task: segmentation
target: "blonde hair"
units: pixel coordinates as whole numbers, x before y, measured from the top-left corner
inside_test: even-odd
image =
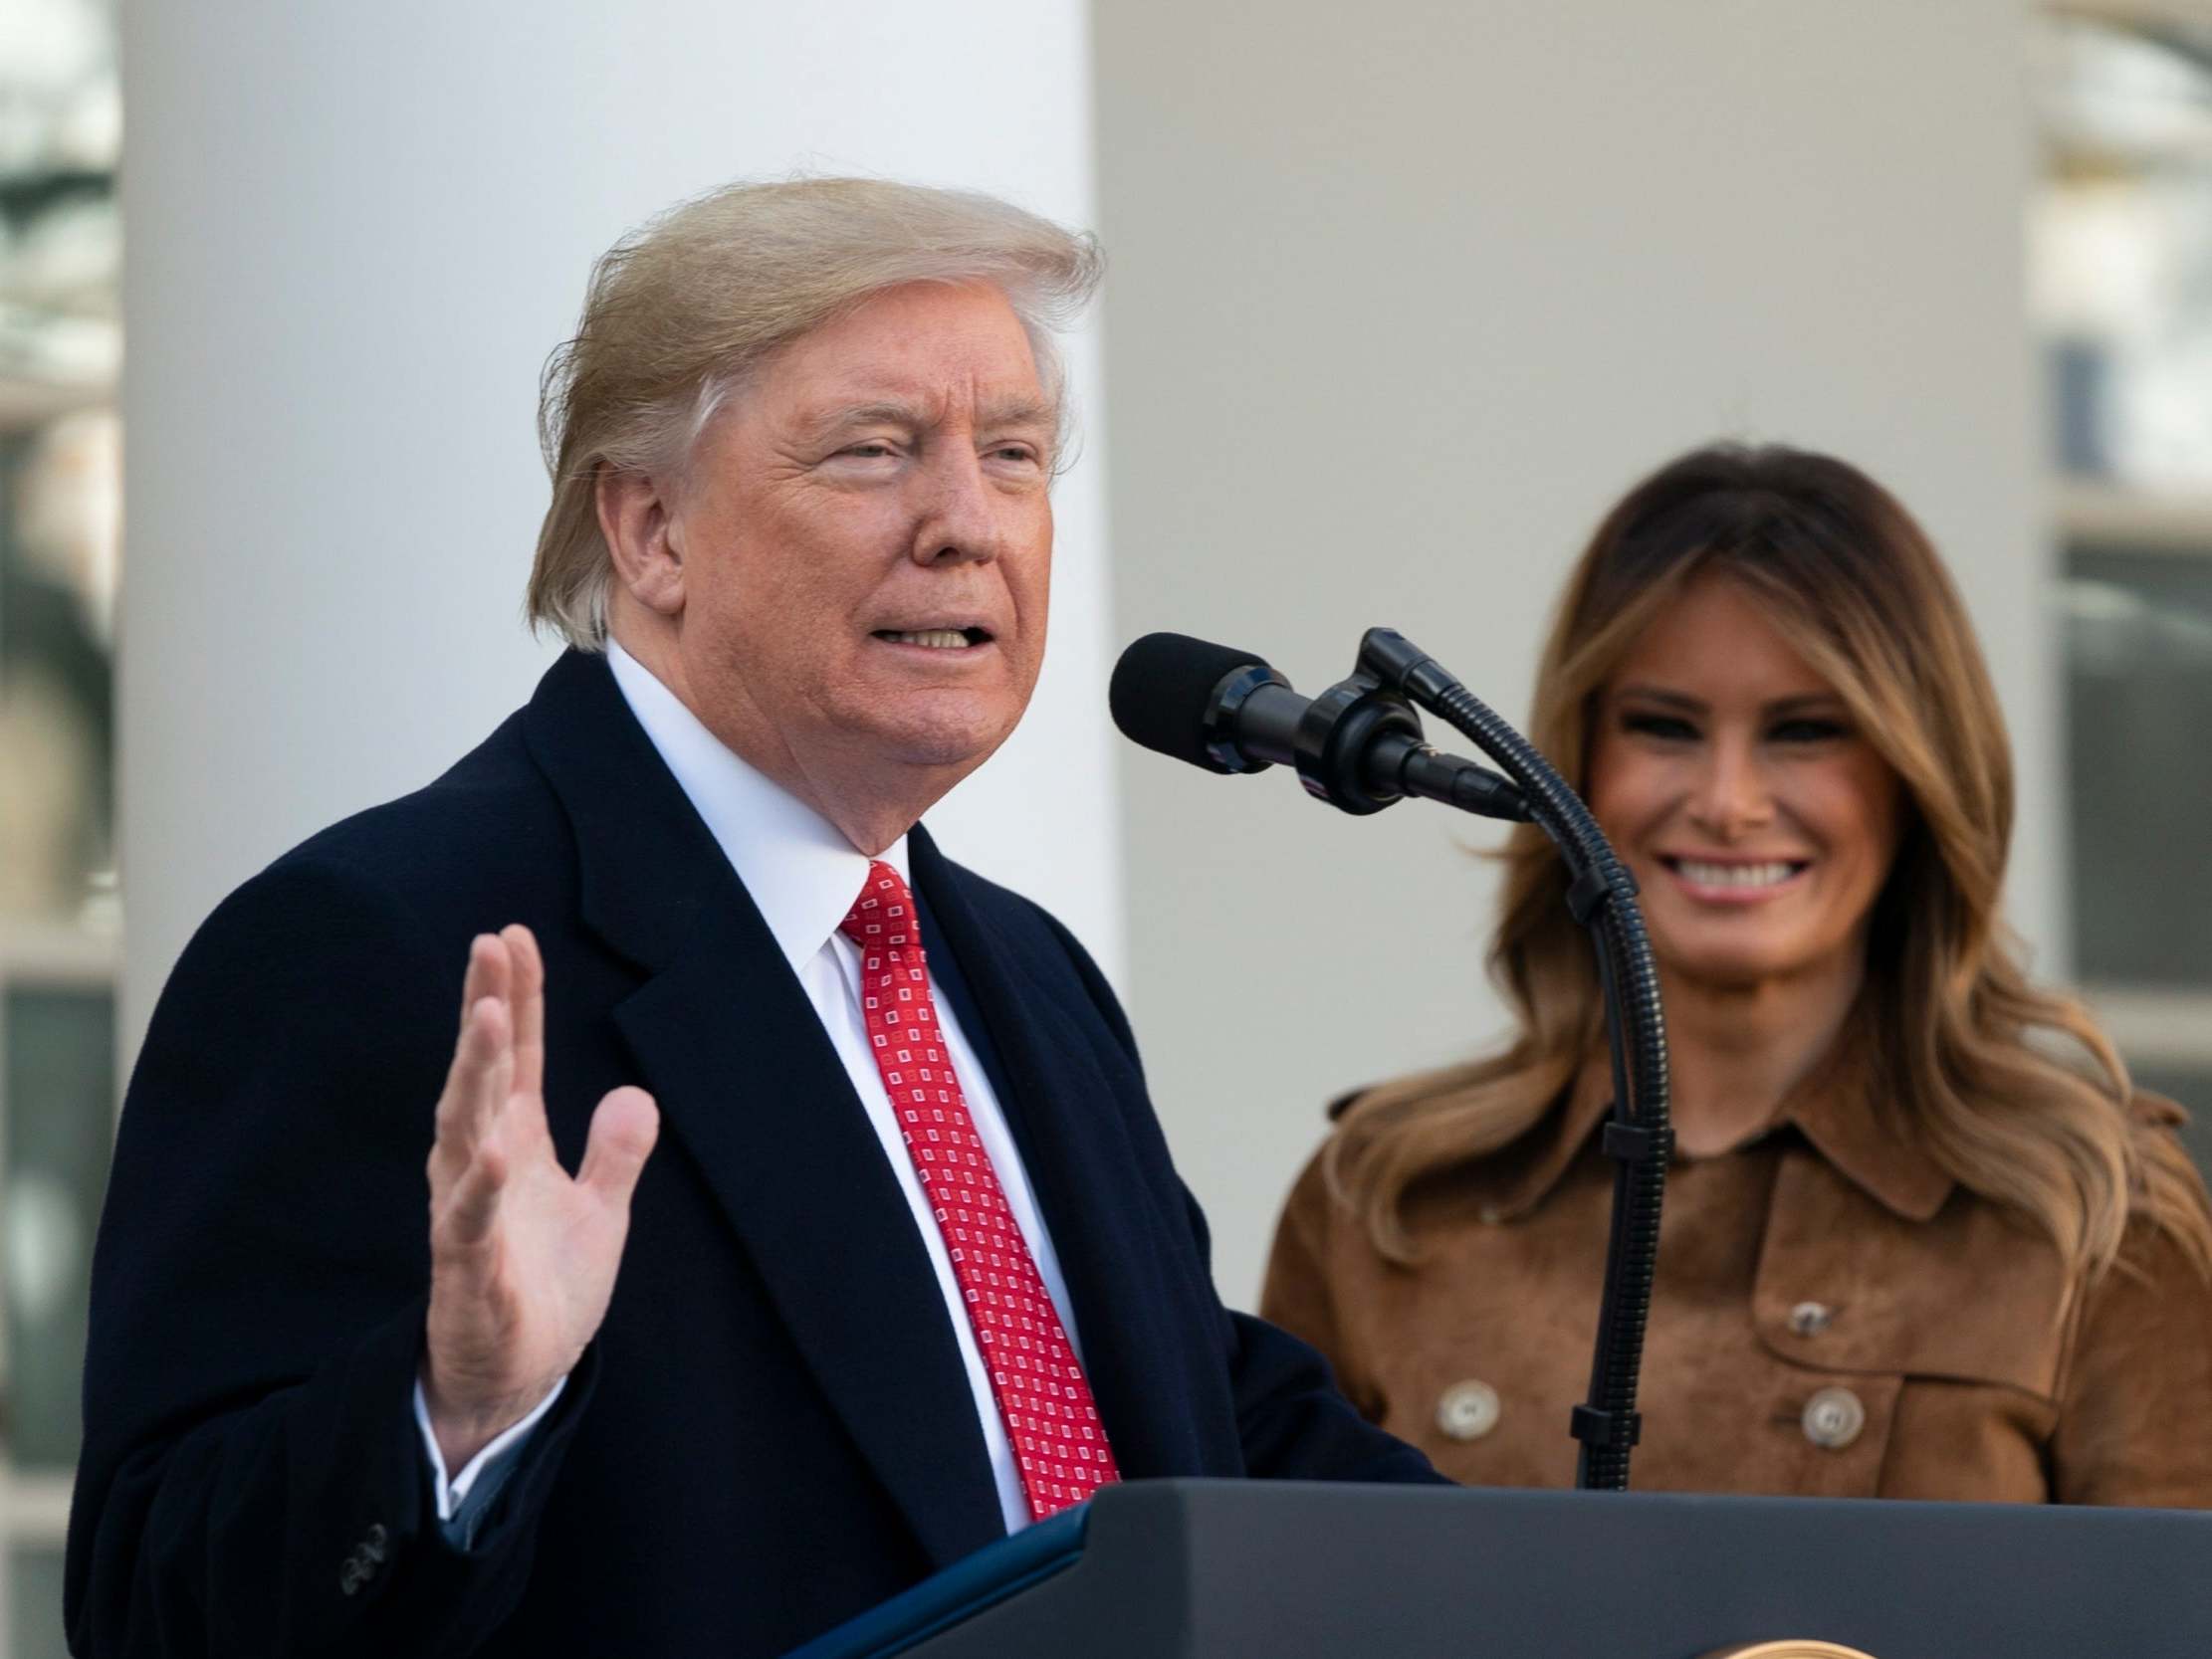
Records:
[[[664,213],[611,248],[594,266],[576,334],[552,354],[541,384],[540,441],[553,481],[553,498],[540,532],[527,598],[528,617],[585,650],[603,647],[612,568],[596,515],[596,483],[601,467],[650,473],[679,471],[709,423],[779,348],[886,290],[917,282],[994,285],[1003,293],[1028,334],[1046,390],[1064,413],[1061,366],[1050,331],[1071,321],[1095,291],[1103,266],[1095,241],[991,196],[859,178],[814,178],[726,186]]]
[[[1604,519],[1570,577],[1538,670],[1530,736],[1574,785],[1586,791],[1594,703],[1633,641],[1693,576],[1714,572],[1739,583],[1836,692],[1904,785],[1912,820],[1871,919],[1866,995],[1897,1124],[1964,1187],[2028,1217],[2050,1235],[2070,1267],[2097,1277],[2114,1262],[2132,1218],[2168,1231],[2212,1274],[2212,1222],[2202,1181],[2166,1126],[2172,1115],[2137,1106],[2121,1058],[2079,1001],[2030,984],[1998,911],[2014,808],[2011,759],[1997,701],[1963,606],[1925,533],[1890,494],[1843,461],[1779,447],[1712,446],[1679,458],[1640,484]],[[1518,1016],[1519,1031],[1501,1053],[1379,1088],[1353,1104],[1326,1152],[1328,1174],[1386,1257],[1407,1262],[1418,1254],[1412,1201],[1449,1189],[1454,1170],[1516,1140],[1556,1108],[1603,1036],[1603,1009],[1584,940],[1565,909],[1563,868],[1542,832],[1522,825],[1506,847],[1501,919],[1489,955],[1492,974]]]

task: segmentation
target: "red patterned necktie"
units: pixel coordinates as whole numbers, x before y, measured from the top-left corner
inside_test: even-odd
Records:
[[[860,947],[862,1008],[876,1062],[906,1144],[939,1224],[1019,1469],[1033,1520],[1077,1504],[1119,1477],[1087,1380],[1008,1205],[984,1143],[977,1134],[939,1031],[911,896],[898,871],[878,860],[840,930]]]

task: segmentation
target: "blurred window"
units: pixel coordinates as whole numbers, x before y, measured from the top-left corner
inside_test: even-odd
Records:
[[[2111,7],[2095,17],[2059,15],[2045,20],[2037,42],[2035,83],[2045,159],[2042,186],[2031,210],[2031,294],[2053,375],[2054,459],[2069,476],[2163,492],[2212,490],[2212,13],[2194,25]]]
[[[2212,1171],[2212,861],[2205,852],[2212,796],[2212,8],[2105,0],[2061,7],[2036,22],[2033,82],[2044,165],[2029,217],[2031,302],[2049,372],[2050,446],[2062,549],[2060,604],[2066,667],[2075,969],[2144,1088],[2171,1095],[2204,1116],[2189,1132],[2201,1165]]]
[[[116,164],[121,133],[112,0],[9,0],[0,7],[0,1659],[62,1659],[61,1549],[80,1430],[79,1393],[91,1245],[106,1168],[115,1097],[113,1007],[119,916],[112,852],[112,640],[119,553],[119,425],[114,406],[120,351]]]
[[[2086,541],[2070,550],[2066,616],[2077,972],[2091,982],[2147,987],[2212,987],[2212,859],[2205,856],[2212,823],[2212,560]]]

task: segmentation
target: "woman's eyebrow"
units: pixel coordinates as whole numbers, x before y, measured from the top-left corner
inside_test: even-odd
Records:
[[[1838,712],[1844,710],[1845,706],[1842,699],[1833,692],[1822,692],[1797,694],[1773,700],[1762,706],[1763,713],[1771,716],[1810,712]]]
[[[1632,699],[1700,714],[1707,712],[1708,706],[1704,701],[1687,694],[1653,685],[1634,683],[1619,688],[1614,695],[1618,699]]]
[[[1684,692],[1646,683],[1634,683],[1618,688],[1613,695],[1617,701],[1632,700],[1697,715],[1708,714],[1710,707],[1707,702]],[[1841,697],[1831,691],[1792,694],[1760,704],[1760,715],[1768,718],[1811,712],[1832,713],[1843,712],[1846,707]]]

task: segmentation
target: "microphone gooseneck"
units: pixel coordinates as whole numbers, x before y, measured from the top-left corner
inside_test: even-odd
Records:
[[[1539,752],[1429,656],[1390,629],[1365,634],[1354,674],[1313,699],[1301,698],[1264,658],[1176,634],[1148,634],[1125,651],[1114,673],[1110,700],[1117,726],[1139,744],[1216,772],[1238,773],[1291,763],[1308,792],[1352,814],[1371,813],[1413,794],[1486,816],[1534,821],[1555,844],[1569,872],[1566,904],[1590,934],[1604,998],[1614,1083],[1614,1109],[1602,1145],[1617,1162],[1614,1206],[1588,1401],[1573,1411],[1569,1431],[1580,1444],[1577,1484],[1587,1489],[1627,1489],[1631,1452],[1641,1433],[1637,1391],[1654,1278],[1666,1165],[1672,1146],[1667,1053],[1657,971],[1631,877],[1580,798]],[[1499,764],[1503,777],[1464,757],[1440,753],[1423,742],[1417,706],[1444,720]]]
[[[1557,846],[1571,876],[1565,903],[1591,935],[1605,1003],[1614,1092],[1613,1114],[1604,1131],[1603,1148],[1616,1162],[1615,1193],[1588,1401],[1573,1411],[1570,1432],[1580,1443],[1578,1487],[1624,1491],[1629,1485],[1630,1455],[1642,1428],[1636,1400],[1656,1267],[1666,1168],[1672,1149],[1669,1066],[1658,973],[1632,877],[1577,794],[1532,745],[1424,651],[1393,630],[1376,628],[1362,637],[1360,668],[1446,721],[1495,760],[1525,793],[1534,820]]]

